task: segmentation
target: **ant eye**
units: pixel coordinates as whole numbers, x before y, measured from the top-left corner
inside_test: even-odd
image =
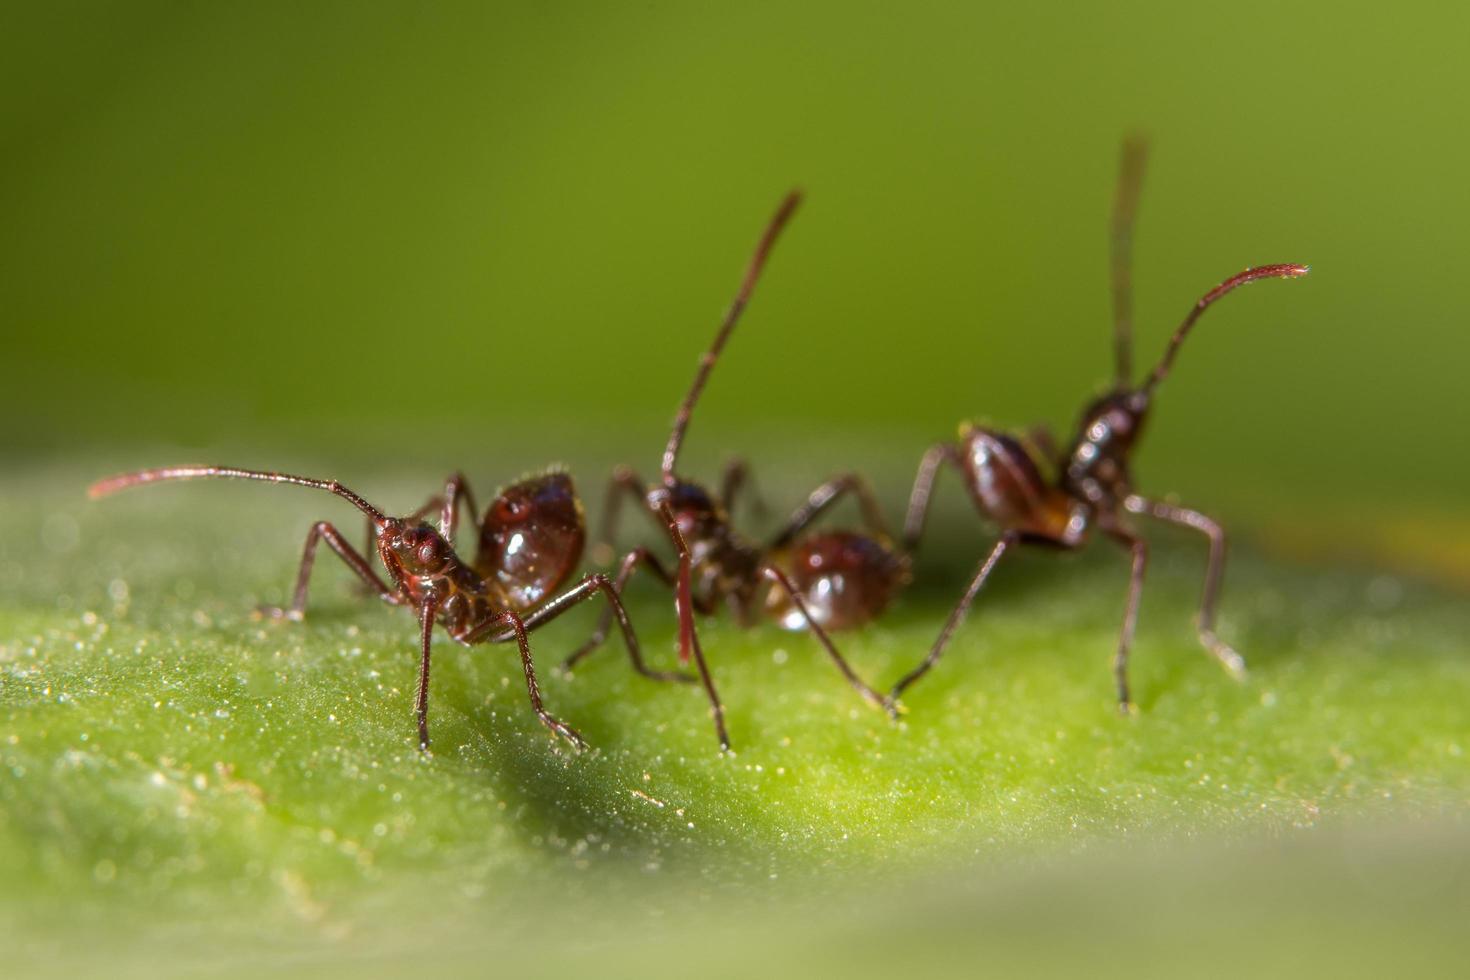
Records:
[[[433,539],[429,539],[420,544],[417,550],[417,558],[421,564],[428,565],[432,563],[437,559],[439,550],[437,541]]]

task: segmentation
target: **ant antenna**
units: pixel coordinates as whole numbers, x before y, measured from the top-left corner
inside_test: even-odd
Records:
[[[786,197],[771,220],[754,253],[738,291],[726,313],[712,345],[702,358],[691,388],[679,408],[670,437],[662,458],[662,473],[666,484],[673,482],[675,462],[688,426],[693,408],[706,383],[712,368],[749,300],[770,251],[781,231],[801,201],[801,191],[793,190]]]
[[[1172,337],[1162,358],[1140,389],[1147,394],[1168,374],[1181,343],[1201,314],[1214,302],[1240,286],[1257,280],[1271,278],[1294,279],[1303,277],[1309,273],[1310,265],[1278,264],[1249,268],[1226,280],[1199,299]]]
[[[89,487],[89,497],[96,499],[135,486],[165,481],[205,478],[247,479],[276,483],[291,484],[325,490],[349,501],[378,525],[384,524],[388,518],[356,493],[335,481],[325,481],[282,473],[250,470],[220,466],[179,466],[148,469],[115,476],[97,482]]]
[[[1148,142],[1142,134],[1131,134],[1122,144],[1111,226],[1111,266],[1116,382],[1119,390],[1128,388],[1132,373],[1132,333],[1133,303],[1131,274],[1133,231],[1148,155]]]

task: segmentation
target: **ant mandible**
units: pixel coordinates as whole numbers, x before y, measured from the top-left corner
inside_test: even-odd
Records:
[[[886,701],[893,707],[902,693],[934,666],[1002,556],[1019,544],[1036,544],[1069,550],[1081,547],[1095,528],[1132,554],[1130,586],[1113,668],[1120,711],[1132,710],[1127,665],[1148,557],[1147,543],[1129,525],[1124,515],[1144,515],[1201,532],[1209,539],[1209,555],[1197,622],[1199,640],[1232,676],[1244,677],[1244,658],[1215,635],[1216,602],[1225,562],[1225,536],[1220,524],[1202,513],[1133,493],[1128,459],[1140,436],[1157,385],[1167,376],[1180,346],[1198,318],[1212,304],[1239,286],[1262,279],[1293,279],[1307,275],[1307,265],[1281,264],[1250,268],[1224,281],[1199,299],[1173,335],[1161,359],[1141,384],[1132,385],[1131,344],[1132,308],[1131,269],[1132,232],[1148,147],[1135,137],[1124,142],[1111,229],[1111,268],[1116,376],[1112,389],[1089,404],[1082,414],[1076,435],[1065,452],[1056,456],[1043,430],[1026,440],[977,425],[962,425],[959,443],[934,445],[922,458],[911,495],[904,528],[904,545],[912,552],[922,532],[933,483],[941,465],[948,464],[961,473],[976,509],[999,525],[1001,536],[985,557],[924,660],[893,686]],[[1047,455],[1055,460],[1055,477],[1047,478]]]
[[[308,534],[290,608],[263,608],[268,616],[298,621],[303,618],[317,545],[323,540],[367,587],[387,604],[412,608],[419,619],[421,662],[415,706],[421,750],[429,747],[428,708],[431,639],[436,621],[460,644],[517,642],[531,706],[543,725],[580,748],[587,744],[578,733],[543,709],[527,634],[581,602],[601,592],[618,621],[633,666],[643,675],[660,680],[692,679],[649,670],[644,663],[632,626],[615,589],[605,575],[592,573],[571,589],[549,598],[574,567],[584,540],[582,510],[568,477],[558,472],[523,481],[501,492],[485,514],[476,564],[472,567],[456,555],[451,542],[460,499],[469,495],[462,477],[451,478],[445,498],[443,532],[413,517],[389,518],[350,489],[334,481],[223,466],[182,466],[142,470],[105,479],[90,486],[90,497],[99,498],[130,487],[159,482],[208,478],[246,479],[321,489],[347,500],[365,514],[373,533],[371,545],[389,575],[387,583],[330,522],[316,522]],[[441,504],[437,499],[421,511]]]
[[[662,482],[647,486],[628,466],[618,466],[610,480],[604,517],[604,542],[611,542],[621,497],[629,493],[668,535],[679,560],[672,574],[645,547],[624,555],[615,582],[620,594],[636,568],[643,566],[674,590],[681,663],[693,658],[710,704],[715,728],[722,750],[730,747],[723,708],[700,645],[693,615],[710,615],[724,601],[742,626],[754,624],[758,606],[781,627],[791,630],[806,628],[813,633],[844,678],[874,707],[885,707],[883,698],[857,675],[827,635],[827,630],[859,626],[880,614],[908,578],[908,560],[893,549],[879,508],[866,482],[856,474],[840,475],[817,488],[766,546],[749,541],[732,528],[730,513],[736,493],[748,475],[741,460],[727,467],[720,495],[675,474],[677,458],[696,403],[721,352],[745,308],[772,246],[801,200],[794,190],[780,205],[760,241],[711,347],[702,357],[691,388],[679,408],[661,462]],[[870,533],[835,531],[803,535],[803,531],[845,493],[856,495]],[[591,639],[563,664],[569,669],[603,642],[609,623],[606,613]]]

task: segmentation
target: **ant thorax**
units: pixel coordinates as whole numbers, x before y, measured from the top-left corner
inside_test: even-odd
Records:
[[[1083,412],[1071,447],[1063,460],[1062,488],[1098,508],[1110,509],[1131,491],[1128,457],[1142,433],[1149,406],[1149,396],[1145,391],[1112,391],[1093,401]]]
[[[667,504],[680,533],[688,544],[692,562],[697,565],[741,564],[736,556],[743,552],[757,553],[757,549],[734,530],[727,511],[721,502],[701,485],[690,481],[679,480],[650,491],[648,498],[649,506],[656,511]]]
[[[691,481],[676,480],[651,490],[647,496],[648,505],[656,510],[667,506],[679,533],[687,543],[694,587],[697,593],[706,596],[729,595],[741,609],[748,609],[755,594],[761,557],[761,549],[741,536],[733,527],[727,511],[720,500],[699,484]]]

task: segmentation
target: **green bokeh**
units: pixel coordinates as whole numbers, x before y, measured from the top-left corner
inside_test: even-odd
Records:
[[[0,289],[7,323],[3,445],[57,451],[90,442],[292,449],[322,459],[414,436],[417,457],[491,468],[510,445],[576,459],[587,443],[635,448],[649,458],[761,224],[784,189],[800,183],[810,194],[699,417],[699,445],[716,449],[747,428],[886,436],[913,454],[967,416],[1068,425],[1082,397],[1107,378],[1106,220],[1120,134],[1141,126],[1156,142],[1137,242],[1140,360],[1151,357],[1190,303],[1208,286],[1249,263],[1311,261],[1308,282],[1257,286],[1211,314],[1165,393],[1143,465],[1161,485],[1199,499],[1222,480],[1312,497],[1323,488],[1383,507],[1458,500],[1470,466],[1461,453],[1459,381],[1470,349],[1458,279],[1470,256],[1464,224],[1470,141],[1455,117],[1470,71],[1460,49],[1470,18],[1460,6],[1232,4],[1227,15],[1163,4],[1041,11],[985,4],[518,4],[444,5],[12,4],[0,25]]]

